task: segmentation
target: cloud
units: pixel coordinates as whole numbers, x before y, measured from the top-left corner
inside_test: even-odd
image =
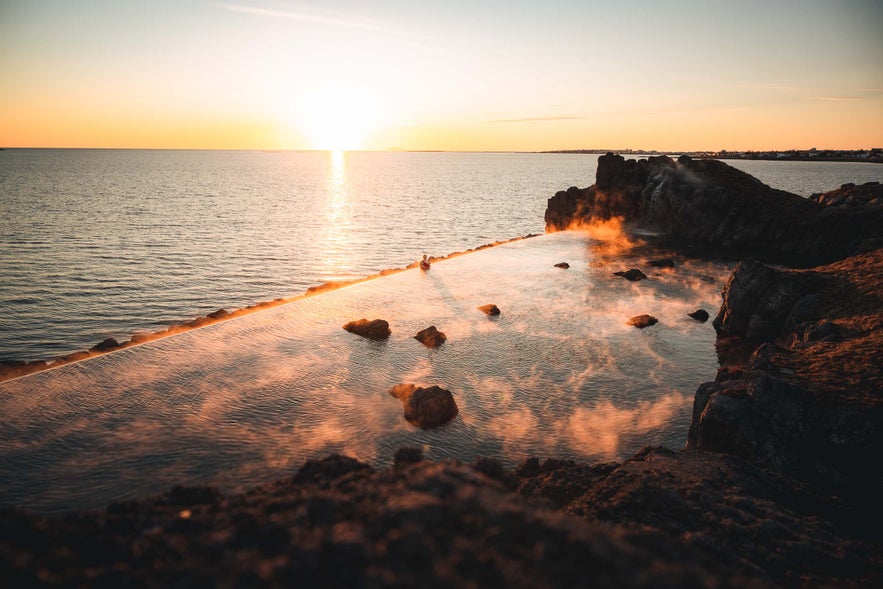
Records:
[[[228,11],[242,14],[279,19],[291,20],[336,27],[381,31],[389,31],[390,27],[380,22],[368,19],[356,18],[343,15],[329,13],[323,14],[317,12],[303,11],[288,11],[269,9],[249,5],[229,4],[218,3],[212,6]]]
[[[568,115],[562,116],[533,117],[527,118],[501,119],[489,121],[492,123],[521,123],[544,122],[551,121],[574,120],[583,120],[589,118],[584,116]]]
[[[833,102],[848,102],[861,100],[862,99],[857,97],[839,96],[827,96],[823,97],[811,97],[808,99],[814,101]]]

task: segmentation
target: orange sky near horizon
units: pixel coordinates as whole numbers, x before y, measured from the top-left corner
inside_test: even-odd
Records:
[[[98,0],[74,3],[33,0],[0,3],[0,146],[234,149],[381,149],[484,151],[531,151],[590,148],[677,150],[852,149],[883,147],[883,3],[867,0],[721,4],[688,0],[666,3],[638,0],[616,7],[600,2],[463,2],[333,1],[314,6],[274,0],[234,3],[161,0],[151,3]]]

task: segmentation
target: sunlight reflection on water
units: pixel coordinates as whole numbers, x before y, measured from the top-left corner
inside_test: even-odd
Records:
[[[715,377],[714,329],[685,316],[700,306],[714,313],[728,268],[717,263],[683,260],[675,270],[646,270],[651,279],[632,284],[610,273],[643,264],[644,257],[604,257],[605,249],[578,232],[565,232],[520,241],[439,262],[428,272],[413,270],[366,282],[78,363],[0,384],[0,501],[45,509],[100,506],[108,501],[162,491],[175,484],[215,484],[231,489],[269,480],[315,456],[341,451],[376,465],[388,465],[398,446],[422,446],[429,458],[471,460],[480,455],[497,457],[510,467],[529,455],[570,457],[592,461],[622,459],[647,444],[683,445],[697,384]],[[401,404],[386,391],[399,382],[440,385],[452,391],[461,412],[449,425],[424,432],[403,420]],[[342,323],[362,317],[388,319],[394,334],[385,342],[370,341],[341,330]],[[425,348],[411,336],[432,323],[449,336],[439,349]],[[661,323],[644,331],[625,325],[629,316],[651,312]],[[502,315],[490,319],[475,308],[490,301],[502,308]],[[571,263],[567,271],[552,266],[561,260]]]

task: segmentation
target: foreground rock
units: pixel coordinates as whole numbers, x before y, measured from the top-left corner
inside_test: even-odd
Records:
[[[387,339],[391,333],[388,322],[381,319],[368,320],[363,318],[355,321],[349,322],[342,326],[344,330],[374,340],[380,340]]]
[[[436,348],[446,341],[446,335],[442,332],[438,331],[434,325],[418,332],[414,337],[416,339],[428,347]]]
[[[494,304],[488,304],[477,307],[478,309],[487,315],[491,316],[495,316],[501,313],[500,309]]]
[[[749,359],[721,370],[715,382],[702,385],[696,393],[689,446],[741,456],[757,464],[806,480],[839,495],[853,495],[870,500],[883,494],[883,470],[870,465],[879,463],[879,452],[883,445],[883,324],[883,249],[810,270],[779,270],[749,259],[739,264],[725,287],[723,305],[714,322],[720,338],[739,338],[753,342],[756,349]]]
[[[862,539],[863,529],[852,527],[849,513],[798,484],[734,458],[699,451],[677,453],[649,448],[623,464],[586,465],[562,460],[528,461],[514,473],[487,459],[473,465],[422,462],[418,451],[408,452],[395,469],[379,470],[340,455],[305,464],[295,475],[238,495],[225,496],[210,487],[179,488],[153,499],[114,504],[102,511],[44,517],[13,509],[0,509],[0,564],[7,587],[53,584],[72,586],[162,586],[517,587],[659,587],[880,586],[880,546]]]
[[[883,245],[883,207],[866,205],[875,199],[854,198],[854,206],[829,206],[766,186],[754,177],[717,160],[695,160],[684,156],[675,161],[665,155],[644,160],[627,160],[611,153],[599,158],[595,184],[585,189],[572,188],[558,193],[549,200],[545,216],[547,230],[552,231],[619,217],[628,224],[659,232],[681,241],[688,241],[725,249],[732,254],[753,255],[765,260],[802,266],[810,266],[833,261]]]
[[[556,263],[554,266],[558,268],[565,269],[569,269],[570,267],[569,263],[565,262],[559,262],[561,263]]]
[[[390,395],[402,401],[405,419],[411,424],[424,429],[435,427],[446,424],[457,416],[459,410],[451,392],[437,386],[419,387],[413,384],[400,384],[393,387],[388,391]]]
[[[628,320],[627,324],[641,329],[654,325],[658,323],[658,319],[656,317],[646,314],[636,315],[632,317]]]

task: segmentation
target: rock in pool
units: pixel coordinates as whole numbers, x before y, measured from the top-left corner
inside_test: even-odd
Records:
[[[382,340],[388,338],[391,333],[387,320],[377,319],[369,321],[365,318],[354,321],[352,321],[342,326],[346,331],[374,340]]]
[[[630,281],[637,281],[648,278],[644,273],[637,269],[629,269],[628,271],[622,272],[615,272],[614,275],[623,277]]]
[[[477,307],[477,308],[486,314],[490,316],[495,316],[500,314],[500,309],[494,304],[488,304]]]
[[[633,317],[629,319],[628,324],[642,329],[649,326],[655,325],[659,321],[656,317],[646,314],[642,314]]]
[[[436,348],[446,341],[446,335],[442,332],[438,331],[434,325],[418,332],[413,338],[416,339],[428,347]]]
[[[569,263],[565,262],[561,262],[554,265],[555,267],[565,269],[569,269],[570,266]]]
[[[441,388],[437,386],[424,387],[403,383],[389,389],[389,394],[402,402],[405,419],[411,424],[424,429],[440,426],[452,420],[458,413],[458,408],[450,391]]]
[[[688,313],[687,315],[697,321],[702,323],[706,322],[709,318],[708,312],[701,308],[691,313]]]

